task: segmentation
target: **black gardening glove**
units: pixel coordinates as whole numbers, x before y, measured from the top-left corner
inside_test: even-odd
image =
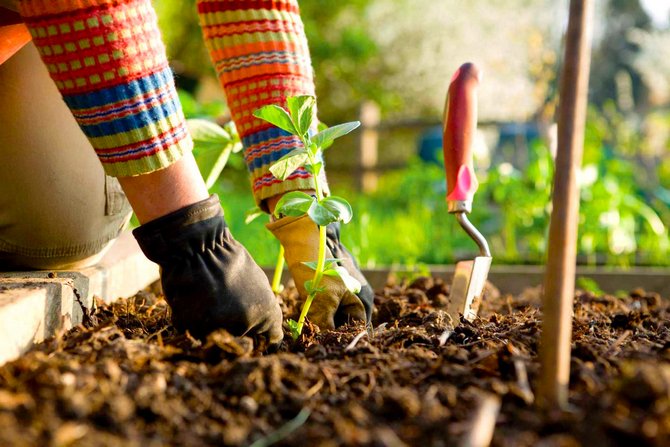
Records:
[[[173,326],[182,331],[188,330],[194,337],[203,338],[212,331],[222,328],[237,336],[248,335],[265,338],[271,347],[279,346],[283,337],[281,310],[264,273],[251,257],[245,248],[233,238],[224,220],[218,197],[214,195],[207,199],[142,225],[133,232],[144,254],[161,267],[161,281],[165,297],[172,309]]]

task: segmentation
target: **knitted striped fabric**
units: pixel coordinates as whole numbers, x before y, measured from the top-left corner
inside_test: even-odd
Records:
[[[92,144],[107,174],[116,177],[143,174],[167,167],[193,148],[192,142],[186,129],[183,116],[157,24],[155,13],[149,0],[23,0],[20,5],[22,14],[44,63],[79,125]]]
[[[285,107],[286,97],[300,95],[315,95],[310,57],[297,0],[198,0],[197,5],[204,38],[219,79],[226,93],[228,105],[244,146],[245,161],[251,174],[252,188],[257,203],[261,204],[264,199],[292,190],[313,188],[313,181],[310,174],[301,166],[283,182],[273,176],[268,168],[281,157],[302,144],[299,139],[253,116],[253,112],[264,105],[275,104]],[[327,194],[327,185],[324,176],[322,181]]]

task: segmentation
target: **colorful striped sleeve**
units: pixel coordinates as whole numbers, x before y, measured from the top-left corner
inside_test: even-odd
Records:
[[[192,149],[192,142],[188,133],[157,23],[156,15],[149,0],[25,0],[20,3],[21,12],[41,56],[51,76],[82,130],[88,138],[108,175],[120,177],[144,174],[167,167]]]
[[[313,181],[310,174],[302,167],[298,169],[283,182],[276,178],[270,173],[269,168],[274,162],[301,144],[299,139],[253,116],[253,111],[267,104],[276,104],[285,107],[285,99],[290,96],[315,94],[310,56],[297,1],[291,0],[198,0],[197,5],[204,39],[221,84],[224,88],[231,113],[243,143],[245,160],[251,175],[252,189],[257,203],[262,204],[264,199],[293,190],[313,188]],[[322,182],[327,193],[325,174]]]

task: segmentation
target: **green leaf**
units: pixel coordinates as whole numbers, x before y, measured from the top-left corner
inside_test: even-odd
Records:
[[[330,196],[323,199],[320,204],[337,217],[337,220],[341,221],[346,224],[352,220],[353,214],[351,206],[344,198],[336,196]]]
[[[292,319],[288,319],[287,322],[288,328],[289,326],[290,333],[293,339],[296,340],[300,335],[300,328],[298,322]]]
[[[231,138],[231,142],[233,145],[232,150],[233,154],[242,151],[243,147],[238,133],[235,125],[233,121],[229,121],[224,124],[223,128],[228,132]]]
[[[336,125],[318,133],[310,139],[319,147],[323,149],[327,147],[336,139],[349,133],[360,126],[360,122],[358,121]]]
[[[234,142],[232,146],[232,152],[234,153],[238,153],[242,151],[243,149],[243,144],[240,142]]]
[[[215,123],[204,119],[189,119],[186,122],[190,135],[195,143],[201,143],[223,146],[227,145],[232,142],[233,139],[228,131]]]
[[[313,287],[313,280],[308,280],[304,282],[305,289],[309,295],[318,293],[323,292],[325,291],[325,287]]]
[[[281,215],[297,217],[306,214],[316,202],[316,198],[301,191],[293,191],[284,195],[277,203],[275,209],[275,215],[277,216]]]
[[[315,158],[318,156],[320,149],[315,143],[311,142],[308,149],[309,153]]]
[[[285,180],[297,169],[305,164],[309,158],[305,149],[303,148],[297,148],[282,157],[269,168],[270,172],[277,178],[281,180]]]
[[[323,163],[322,162],[318,162],[312,165],[306,165],[305,168],[306,170],[315,176],[318,176],[321,171],[323,167]]]
[[[326,226],[331,223],[339,221],[339,217],[330,210],[321,204],[316,201],[307,212],[310,217],[317,225],[322,226]]]
[[[287,98],[287,105],[294,125],[300,136],[305,136],[308,132],[311,126],[314,114],[315,96],[304,95]]]
[[[245,224],[248,224],[257,218],[264,214],[264,212],[257,206],[247,210],[245,213],[245,218],[244,220]]]
[[[327,276],[338,277],[342,280],[345,286],[350,292],[355,293],[360,292],[362,286],[360,282],[352,276],[349,273],[344,267],[337,265],[323,272],[323,274]]]
[[[335,265],[342,260],[339,258],[327,258],[325,261],[324,266],[324,270],[331,268],[334,264]],[[318,261],[310,261],[308,262],[303,262],[301,263],[307,266],[313,270],[316,270]]]
[[[287,111],[277,105],[271,104],[273,105],[267,105],[254,111],[253,115],[258,118],[262,119],[294,135],[299,135]]]
[[[334,269],[342,280],[345,286],[350,292],[355,293],[359,293],[362,286],[360,282],[352,276],[349,273],[344,267],[340,266],[335,266]]]

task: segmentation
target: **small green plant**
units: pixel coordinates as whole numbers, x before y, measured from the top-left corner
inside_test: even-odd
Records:
[[[323,150],[329,147],[335,139],[347,134],[359,126],[360,122],[351,122],[337,125],[318,132],[314,135],[310,135],[315,116],[316,101],[313,96],[304,95],[287,98],[285,109],[277,105],[268,105],[255,111],[254,116],[264,120],[299,138],[303,145],[288,153],[271,166],[270,170],[275,177],[285,181],[296,169],[302,166],[312,174],[314,196],[301,191],[293,191],[286,194],[279,200],[274,211],[276,217],[284,216],[297,217],[307,214],[319,229],[319,247],[317,260],[303,263],[314,270],[314,277],[304,283],[308,296],[302,308],[298,322],[289,319],[288,324],[294,339],[298,338],[302,331],[306,316],[313,301],[318,293],[324,290],[321,286],[321,281],[324,276],[333,276],[340,277],[348,289],[354,293],[360,292],[361,284],[338,264],[339,259],[326,259],[326,226],[337,221],[347,224],[352,219],[352,208],[344,198],[336,196],[324,196],[322,186],[319,180],[323,167]]]

